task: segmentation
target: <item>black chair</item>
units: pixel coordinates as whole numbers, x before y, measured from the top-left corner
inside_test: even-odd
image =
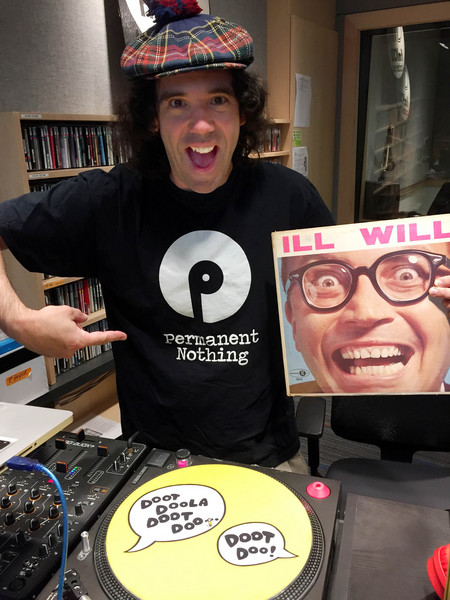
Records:
[[[379,459],[358,458],[345,458],[333,462],[324,475],[328,478],[342,481],[342,505],[344,509],[347,494],[351,493],[437,508],[450,509],[450,467],[437,466],[422,457],[419,461],[415,454],[419,451],[450,452],[450,397],[443,394],[426,395],[372,396],[332,396],[330,426],[336,436],[359,443],[375,445],[379,448]],[[317,467],[320,462],[320,440],[323,431],[324,415],[317,414],[325,407],[325,398],[305,397],[299,399],[296,417],[299,434],[308,439],[308,462],[312,450],[312,475],[318,474]]]

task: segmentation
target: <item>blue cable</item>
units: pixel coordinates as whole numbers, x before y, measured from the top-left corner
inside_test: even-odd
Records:
[[[68,519],[67,506],[63,490],[60,483],[51,470],[46,467],[34,459],[16,456],[6,462],[7,467],[15,470],[38,471],[43,472],[49,476],[55,485],[60,497],[63,519],[63,532],[62,551],[57,600],[61,600],[62,598],[64,586],[64,579],[68,549]]]

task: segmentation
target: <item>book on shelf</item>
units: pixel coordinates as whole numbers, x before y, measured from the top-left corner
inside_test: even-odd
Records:
[[[111,343],[106,343],[108,344],[91,346],[83,348],[75,352],[73,356],[69,358],[54,359],[55,374],[59,375],[71,369],[75,368],[88,361],[98,356],[111,349]],[[85,330],[90,332],[101,331],[106,331],[108,328],[107,319],[104,319],[85,327]]]
[[[115,154],[113,148],[112,126],[108,124],[89,124],[71,125],[61,124],[55,125],[43,124],[30,126],[22,124],[22,138],[25,162],[28,171],[34,171],[76,168],[109,166],[126,160],[127,154],[124,148],[120,147]]]
[[[99,311],[104,308],[104,302],[102,289],[99,280],[95,278],[87,278],[71,282],[48,289],[44,290],[44,293],[46,305],[68,305],[78,309],[87,314]]]
[[[46,305],[67,305],[78,309],[87,314],[91,314],[99,311],[104,308],[104,303],[102,290],[100,281],[94,277],[81,279],[46,289],[44,293]],[[54,359],[53,363],[56,376],[78,366],[112,348],[110,344],[96,346],[88,347],[76,351],[72,357],[68,359]],[[105,318],[84,327],[85,330],[90,332],[97,331],[106,331],[108,328],[107,319]]]
[[[275,152],[281,150],[281,130],[279,126],[272,126],[266,130],[263,147],[260,148],[260,152]]]

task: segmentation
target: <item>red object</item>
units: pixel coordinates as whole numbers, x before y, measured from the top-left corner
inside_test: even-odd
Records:
[[[307,486],[306,490],[308,495],[316,499],[324,499],[328,497],[331,493],[329,488],[323,483],[319,481],[315,481]]]
[[[429,578],[435,591],[441,600],[443,597],[446,583],[448,566],[449,560],[450,544],[448,544],[437,548],[427,562],[427,570]]]

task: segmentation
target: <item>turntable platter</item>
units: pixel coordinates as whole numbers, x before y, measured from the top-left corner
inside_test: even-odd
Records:
[[[321,568],[324,552],[324,538],[319,519],[309,503],[296,491],[281,481],[251,468],[216,463],[197,465],[167,472],[146,482],[111,509],[99,529],[95,544],[95,565],[99,579],[108,597],[114,600],[246,600],[286,600],[301,598],[311,588]]]

